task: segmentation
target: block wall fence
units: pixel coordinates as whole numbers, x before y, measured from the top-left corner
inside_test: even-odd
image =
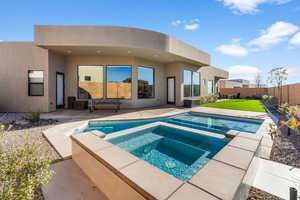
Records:
[[[239,93],[240,93],[240,97],[243,98],[254,96],[258,96],[269,95],[279,97],[280,95],[280,91],[279,89],[275,87],[270,87],[272,88],[221,88],[220,90],[220,94],[223,95],[235,95]],[[298,84],[292,84],[283,86],[282,95],[282,101],[289,104],[296,105],[300,105],[300,83],[296,83]]]

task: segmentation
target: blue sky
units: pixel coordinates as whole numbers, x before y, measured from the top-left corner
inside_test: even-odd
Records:
[[[231,78],[242,78],[253,80],[257,73],[261,74],[266,81],[267,73],[271,68],[281,66],[286,67],[290,73],[288,83],[300,82],[300,0],[191,0],[187,1],[177,0],[154,0],[150,1],[142,0],[138,1],[132,0],[117,0],[113,1],[95,0],[78,1],[64,0],[41,1],[35,0],[21,1],[11,0],[1,2],[0,23],[0,41],[33,41],[33,24],[52,25],[110,25],[135,27],[163,32],[211,54],[212,58],[212,65],[230,71]]]

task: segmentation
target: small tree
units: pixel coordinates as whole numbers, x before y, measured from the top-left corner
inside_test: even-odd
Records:
[[[279,104],[283,103],[282,102],[282,90],[284,81],[288,80],[287,79],[287,75],[288,75],[287,69],[286,69],[282,67],[278,67],[270,70],[268,80],[269,83],[274,85],[275,88],[276,86],[279,92]]]
[[[261,88],[262,83],[263,79],[262,81],[262,77],[258,72],[255,77],[255,84],[257,88]]]

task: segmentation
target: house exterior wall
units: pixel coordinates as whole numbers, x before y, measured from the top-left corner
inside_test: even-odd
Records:
[[[228,78],[228,73],[213,67],[202,67],[210,63],[210,56],[206,53],[164,34],[155,32],[132,28],[116,27],[96,27],[92,26],[84,27],[72,26],[68,27],[64,26],[36,26],[35,33],[35,42],[0,42],[0,112],[29,112],[34,111],[47,112],[56,111],[56,72],[64,73],[65,81],[65,107],[67,107],[67,100],[70,95],[78,98],[78,66],[94,65],[98,66],[117,65],[132,65],[132,87],[126,86],[131,92],[131,98],[124,100],[121,106],[123,108],[136,108],[163,105],[167,103],[167,77],[171,76],[176,78],[176,106],[182,106],[184,98],[183,70],[189,70],[201,73],[201,80],[208,79],[216,80],[220,77],[224,78]],[[138,75],[137,66],[150,67],[154,68],[155,72],[155,98],[138,99]],[[44,73],[44,96],[28,96],[28,70],[42,70]],[[111,51],[98,53],[98,48],[109,46]],[[207,90],[201,81],[201,95],[203,96]],[[106,96],[106,87],[104,87],[103,96]],[[104,76],[104,84],[106,84],[106,74]],[[136,48],[132,53],[131,48]],[[95,49],[89,49],[93,46]]]
[[[165,34],[152,31],[134,28],[109,26],[43,26],[35,25],[35,41],[38,46],[105,46],[109,47],[113,46],[120,47],[129,47],[138,49],[139,51],[148,50],[173,54],[191,60],[201,63],[204,65],[210,65],[210,55],[189,45]]]
[[[133,57],[107,56],[66,56],[65,61],[66,70],[65,68],[66,76],[65,74],[66,82],[66,92],[65,90],[66,97],[71,96],[75,96],[77,99],[78,87],[78,79],[77,70],[79,65],[85,66],[94,65],[98,66],[117,65],[128,65],[132,66],[132,76],[131,99],[127,99],[122,101],[122,108],[129,108],[148,107],[166,104],[166,89],[165,68],[164,64]],[[155,69],[155,98],[143,99],[138,98],[137,90],[138,90],[137,82],[138,77],[137,66],[141,66],[152,67]]]
[[[49,76],[48,71],[48,50],[36,47],[34,43],[30,42],[0,42],[0,108],[0,112],[26,112],[35,111],[48,112],[49,110],[48,101],[49,103],[48,94],[49,90],[48,79]],[[28,70],[40,70],[44,71],[44,96],[28,96]]]
[[[207,66],[200,68],[201,78],[201,96],[207,96],[208,94],[208,86],[207,81],[209,80],[213,80],[214,84],[214,85],[221,79],[225,79],[229,77],[229,73],[226,71],[210,66]],[[217,90],[216,86],[214,89],[214,93],[216,93],[216,88]]]

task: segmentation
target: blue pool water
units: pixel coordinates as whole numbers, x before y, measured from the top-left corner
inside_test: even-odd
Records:
[[[181,114],[169,117],[152,119],[146,120],[122,121],[106,122],[90,122],[88,127],[81,132],[87,132],[93,130],[98,130],[104,133],[108,134],[127,129],[147,124],[160,121],[161,122],[165,122],[182,126],[221,134],[225,134],[229,130],[235,130],[244,132],[255,133],[258,129],[262,122],[251,120],[241,119],[216,116],[208,115],[201,115],[189,113],[184,113],[186,114]]]
[[[183,181],[187,181],[201,169],[210,159],[228,143],[228,139],[221,139],[195,133],[161,125],[156,127],[137,132],[135,133],[122,136],[108,140],[110,142],[118,146],[124,150],[132,154],[156,167],[170,174]]]

